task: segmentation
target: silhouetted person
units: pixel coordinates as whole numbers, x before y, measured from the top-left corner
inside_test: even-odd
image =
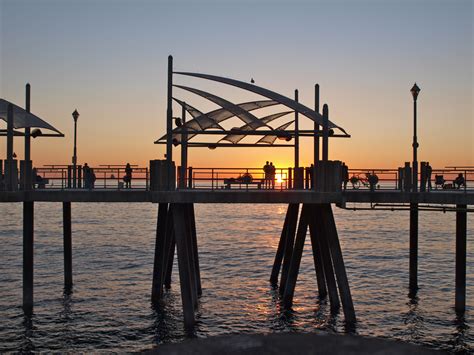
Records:
[[[465,186],[465,179],[462,173],[459,173],[455,180],[453,182],[454,188],[460,189],[461,186]],[[457,188],[456,186],[457,184]]]
[[[265,189],[270,187],[270,180],[269,175],[270,177],[269,168],[269,161],[266,161],[266,163],[263,167],[264,175],[264,187]]]
[[[96,176],[93,169],[91,167],[90,172],[90,187],[92,190],[95,186]]]
[[[349,177],[348,166],[344,164],[346,163],[342,163],[341,170],[341,176],[343,184],[344,191],[345,189],[346,191],[347,184],[349,180]]]
[[[83,174],[84,184],[84,188],[88,189],[92,188],[91,173],[91,169],[86,162],[83,167]]]
[[[428,162],[426,165],[426,179],[428,190],[429,192],[432,188],[431,179],[432,172],[432,168]]]
[[[124,175],[125,188],[131,188],[132,174],[132,169],[129,163],[127,163],[125,169],[125,177]]]
[[[370,191],[374,191],[375,189],[375,187],[379,180],[378,176],[375,174],[366,173],[366,176],[369,183],[370,189]]]
[[[271,188],[274,189],[275,185],[275,183],[276,167],[272,164],[274,163],[270,162],[269,169],[269,176],[271,184]]]

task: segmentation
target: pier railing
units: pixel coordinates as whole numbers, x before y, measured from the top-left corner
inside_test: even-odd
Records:
[[[295,188],[295,168],[276,168],[274,178],[265,179],[265,175],[262,168],[198,168],[188,167],[185,184],[186,189],[197,189],[220,190],[226,189],[251,191],[261,189],[287,190]],[[346,184],[341,178],[341,188],[349,190],[367,190],[371,188],[367,175],[377,175],[377,182],[374,187],[375,190],[407,190],[403,177],[403,169],[385,169],[363,168],[361,169],[349,169]],[[423,179],[420,173],[418,181],[419,191],[433,191],[454,190],[457,186],[453,183],[461,173],[466,182],[460,187],[460,191],[474,191],[474,168],[456,167],[449,167],[442,169],[433,169],[431,175],[431,189],[428,182],[424,184],[425,188],[421,188]],[[35,183],[35,188],[58,189],[65,189],[72,188],[72,181],[71,166],[65,165],[46,165],[36,169],[36,173],[39,178]],[[93,189],[125,189],[126,185],[124,181],[125,171],[125,165],[101,165],[92,167],[96,178]],[[150,186],[150,173],[147,167],[133,166],[133,176],[130,189],[148,190]],[[313,176],[310,167],[303,168],[302,185],[298,186],[299,189],[311,189],[313,185]],[[84,188],[84,176],[78,173],[77,188]],[[180,170],[178,166],[178,180],[176,186],[180,187]]]
[[[36,169],[36,173],[39,178],[34,182],[37,187],[60,189],[72,188],[72,181],[71,166],[63,165],[46,165]],[[95,180],[93,184],[93,189],[123,189],[127,186],[124,181],[125,169],[125,165],[100,165],[90,167],[93,171],[95,176]],[[146,167],[133,166],[131,188],[148,190],[149,186],[149,169]],[[80,173],[77,174],[77,188],[84,188],[84,177],[81,169],[79,169]]]

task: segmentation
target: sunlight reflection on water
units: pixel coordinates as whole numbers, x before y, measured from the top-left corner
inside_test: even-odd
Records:
[[[15,350],[53,351],[58,350],[110,350],[130,351],[148,348],[159,343],[181,341],[188,336],[183,327],[177,268],[173,271],[173,285],[160,306],[150,305],[150,294],[157,206],[148,204],[73,204],[73,257],[74,287],[72,295],[63,295],[62,222],[61,204],[37,203],[35,211],[35,309],[33,319],[25,319],[21,310],[22,254],[21,204],[0,204],[2,215],[0,269],[0,351]],[[407,297],[408,269],[408,212],[352,211],[334,209],[358,321],[355,330],[357,334],[395,338],[450,351],[473,349],[474,338],[470,330],[473,295],[472,252],[468,249],[467,312],[464,318],[457,318],[453,309],[454,297],[454,253],[455,215],[451,213],[420,212],[419,271],[420,288],[417,299],[411,300]],[[341,333],[351,331],[345,328],[342,312],[332,315],[326,301],[319,303],[309,238],[305,247],[292,312],[280,310],[277,293],[268,282],[286,210],[284,205],[229,205],[196,205],[196,215],[203,291],[194,335],[200,337],[229,333],[243,333],[324,330]],[[473,240],[472,218],[468,216],[468,246]]]

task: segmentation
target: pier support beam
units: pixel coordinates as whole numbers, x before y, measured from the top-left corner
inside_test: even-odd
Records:
[[[296,237],[287,278],[282,299],[284,304],[286,308],[291,308],[298,275],[305,241],[307,232],[310,209],[309,205],[303,204],[298,226]]]
[[[316,272],[322,274],[322,268],[324,271],[324,278],[329,291],[331,306],[331,310],[336,310],[339,306],[338,289],[346,322],[351,323],[356,322],[356,318],[351,294],[344,263],[332,209],[330,204],[313,205],[309,204],[303,204],[302,211],[300,217],[289,270],[282,299],[285,307],[290,308],[292,303],[308,226],[309,225],[312,236],[313,254],[314,259],[319,256],[314,252],[319,246],[321,256],[323,260],[323,265],[315,263]],[[318,287],[325,292],[326,287],[319,284],[323,282],[323,277],[318,277]]]
[[[466,308],[466,254],[467,242],[466,238],[467,224],[467,218],[466,205],[457,205],[456,220],[456,270],[455,293],[455,311],[459,313],[464,313]]]
[[[26,315],[30,315],[33,310],[33,293],[34,251],[34,201],[25,201],[23,204],[23,309]]]
[[[189,214],[191,231],[191,235],[193,255],[194,263],[195,264],[196,282],[197,292],[198,296],[202,295],[202,290],[200,270],[199,259],[197,239],[196,224],[195,219],[194,204],[189,204],[188,209],[189,207]]]
[[[314,217],[315,215],[313,205],[311,205],[311,211],[309,219],[309,225],[314,264],[315,268],[316,275],[318,288],[318,292],[320,299],[324,299],[327,295],[326,279],[325,274],[323,263],[323,255],[322,251],[321,244],[316,231],[316,227]]]
[[[152,290],[152,294],[151,298],[153,303],[157,302],[162,298],[164,280],[167,268],[165,251],[166,245],[166,231],[168,220],[168,204],[164,203],[160,203],[158,207],[157,226],[156,234],[155,251],[153,274]]]
[[[282,231],[277,249],[270,279],[270,283],[275,287],[278,283],[278,278],[280,271],[285,249],[287,232],[288,227],[290,210],[290,206],[288,206]]]
[[[331,254],[328,243],[326,234],[326,229],[323,220],[324,216],[320,205],[313,205],[313,209],[310,224],[312,224],[317,236],[318,244],[320,246],[320,250],[326,284],[329,297],[330,305],[332,311],[335,311],[339,309],[340,305],[335,276]]]
[[[191,261],[192,259],[189,254],[188,241],[190,235],[187,231],[186,220],[186,211],[187,207],[186,204],[173,204],[173,223],[177,248],[179,272],[184,318],[185,327],[190,328],[194,326],[195,322],[195,313],[194,315],[195,306],[193,296],[193,286],[191,275],[192,270],[191,267]]]
[[[332,258],[342,305],[346,322],[352,323],[356,322],[356,318],[351,294],[344,263],[336,226],[331,205],[326,204],[321,206],[326,234],[327,239]]]
[[[66,293],[70,292],[73,284],[72,271],[72,239],[71,216],[71,202],[63,202],[63,238],[64,260],[64,287]]]
[[[410,247],[409,256],[409,291],[410,297],[416,295],[418,288],[418,280],[417,276],[418,266],[418,203],[410,203],[410,234],[409,249]]]
[[[284,252],[284,256],[281,275],[279,289],[280,294],[284,294],[283,293],[285,289],[292,256],[296,230],[298,220],[299,204],[289,204],[288,209],[288,225],[286,231]]]

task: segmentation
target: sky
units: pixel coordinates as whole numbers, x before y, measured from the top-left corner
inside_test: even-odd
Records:
[[[38,138],[33,141],[32,156],[35,166],[46,164],[71,164],[73,148],[73,110],[78,109],[78,161],[89,165],[130,163],[147,166],[150,159],[162,159],[166,148],[152,143],[166,132],[167,57],[173,54],[175,71],[190,71],[224,76],[248,82],[253,77],[256,84],[291,97],[298,88],[300,102],[314,108],[314,85],[319,82],[321,89],[321,104],[328,103],[330,120],[345,129],[352,138],[330,139],[329,159],[346,161],[350,168],[395,168],[412,159],[413,119],[413,103],[410,90],[415,81],[421,89],[418,101],[418,161],[429,161],[434,168],[474,165],[473,66],[473,0],[426,0],[246,1],[72,0],[0,0],[0,97],[24,107],[25,84],[30,82],[32,89],[31,110],[65,134],[65,138]],[[267,159],[279,167],[293,166],[293,148],[219,148],[212,151],[205,148],[194,148],[189,151],[189,165],[197,167],[261,167]],[[209,91],[236,103],[263,98],[220,84],[175,75],[175,82]],[[204,112],[218,108],[206,100],[175,89],[174,95]],[[313,160],[311,138],[301,138],[300,163],[308,166]],[[21,160],[23,156],[23,140],[16,137],[14,150]],[[311,129],[312,122],[301,117],[300,128]],[[6,156],[6,138],[0,145],[0,157]],[[175,147],[173,154],[179,166],[180,149]],[[182,110],[175,104],[173,114],[177,117]],[[253,111],[260,118],[268,111]],[[228,128],[240,124],[234,119]]]

